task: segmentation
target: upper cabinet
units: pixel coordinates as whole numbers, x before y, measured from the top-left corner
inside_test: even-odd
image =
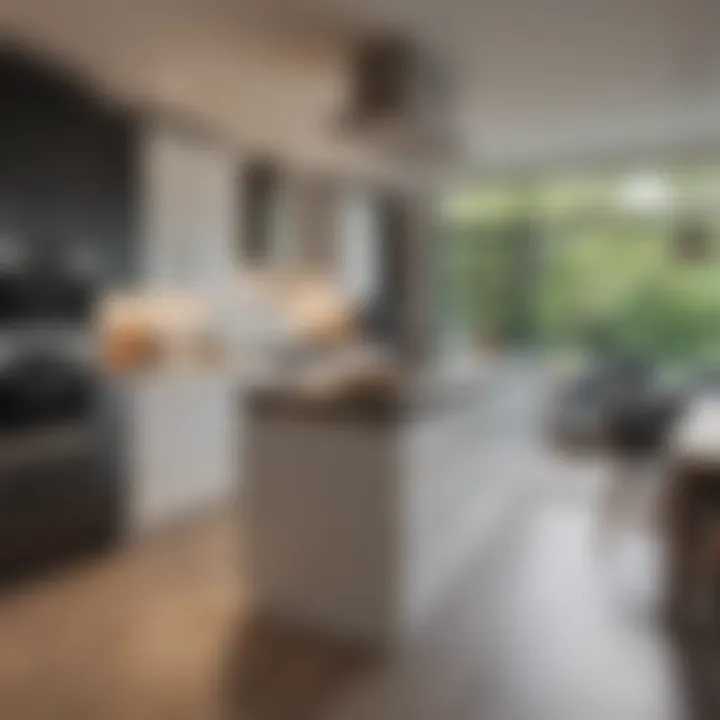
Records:
[[[0,115],[0,241],[4,247],[14,245],[17,253],[5,253],[58,269],[91,272],[101,281],[133,275],[137,185],[136,124],[131,116],[99,101],[80,81],[57,68],[26,53],[5,49],[0,52],[0,95],[3,100],[3,111]]]
[[[234,245],[238,213],[235,196],[235,159],[232,152],[216,143],[196,136],[171,123],[155,122],[146,125],[142,135],[144,231],[143,275],[148,285],[190,288],[211,292],[223,292],[233,282],[235,265]]]

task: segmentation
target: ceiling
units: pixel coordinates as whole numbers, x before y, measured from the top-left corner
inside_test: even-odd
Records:
[[[74,58],[115,92],[193,109],[234,137],[284,148],[299,157],[333,159],[351,165],[360,155],[334,135],[331,124],[345,91],[349,40],[370,31],[390,29],[420,38],[448,59],[458,79],[460,116],[468,137],[467,160],[478,171],[497,172],[553,165],[660,157],[668,154],[699,153],[709,157],[720,148],[720,44],[714,41],[713,32],[720,24],[720,4],[715,0],[139,0],[5,0],[0,9],[0,21],[9,32],[27,36]]]
[[[459,79],[463,119],[471,138],[471,152],[482,168],[504,168],[633,156],[705,151],[720,141],[720,44],[716,42],[715,30],[720,24],[720,3],[713,0],[361,0],[291,0],[293,8],[340,19],[356,27],[380,28],[386,26],[421,37],[451,61]]]

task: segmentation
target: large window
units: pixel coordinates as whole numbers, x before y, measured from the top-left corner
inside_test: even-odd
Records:
[[[639,356],[658,362],[669,371],[680,372],[720,361],[720,168],[686,168],[672,171],[629,173],[611,177],[567,178],[475,188],[448,198],[443,211],[448,232],[444,256],[443,308],[445,325],[454,332],[469,335],[480,347],[506,347],[520,343],[550,349]]]

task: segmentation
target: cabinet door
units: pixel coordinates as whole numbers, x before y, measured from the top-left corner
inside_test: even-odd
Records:
[[[144,274],[151,284],[169,284],[211,292],[229,287],[234,278],[235,195],[235,169],[232,154],[214,146],[190,139],[170,129],[152,128],[146,130],[143,140],[143,157],[145,240]]]
[[[95,110],[79,124],[57,130],[48,156],[54,158],[52,169],[48,169],[51,191],[45,205],[48,222],[48,236],[52,245],[46,249],[55,265],[70,274],[100,284],[106,281],[131,277],[135,252],[135,221],[137,184],[135,174],[136,153],[134,127],[130,119]]]
[[[145,530],[228,500],[236,484],[237,414],[235,395],[231,384],[221,376],[192,377],[170,377],[138,386],[135,391],[133,416],[132,449],[130,516],[131,529],[137,532]]]
[[[83,451],[65,456],[45,459],[2,469],[0,476],[0,577],[34,570],[93,549],[113,539],[117,531],[118,509],[117,488],[111,483],[103,481],[102,468],[96,453]]]

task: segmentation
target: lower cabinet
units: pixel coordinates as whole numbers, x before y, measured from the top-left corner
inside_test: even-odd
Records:
[[[120,502],[116,485],[104,466],[98,443],[93,433],[82,433],[82,437],[75,442],[76,447],[64,448],[62,442],[49,443],[50,447],[43,447],[44,438],[27,452],[9,446],[7,455],[17,455],[3,457],[0,448],[0,580],[11,580],[31,575],[93,552],[114,542],[120,530]]]

